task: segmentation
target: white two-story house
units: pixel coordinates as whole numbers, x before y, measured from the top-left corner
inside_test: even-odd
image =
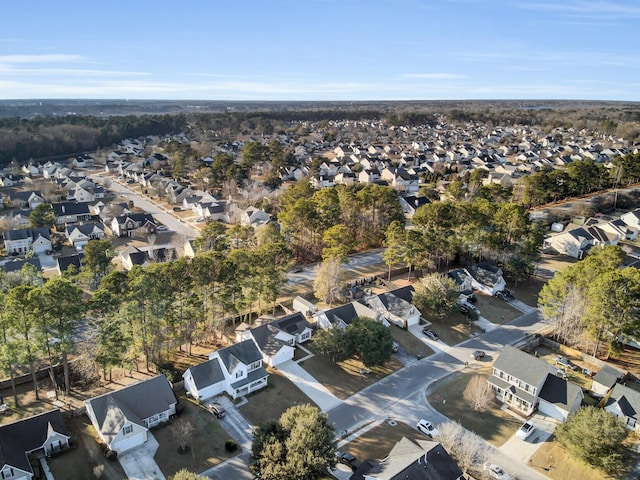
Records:
[[[243,396],[267,386],[268,374],[262,365],[262,354],[252,339],[248,339],[211,353],[208,361],[187,369],[183,375],[185,388],[194,399],[204,400],[219,395],[225,392],[234,399]]]

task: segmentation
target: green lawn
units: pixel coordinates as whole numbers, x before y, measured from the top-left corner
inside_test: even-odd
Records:
[[[477,434],[497,447],[505,443],[516,431],[521,426],[521,421],[508,413],[500,410],[498,402],[488,410],[479,414],[470,409],[463,398],[463,392],[472,376],[479,374],[486,378],[490,371],[490,367],[482,367],[472,371],[466,372],[455,377],[450,381],[441,385],[428,396],[428,400],[435,409],[453,421],[458,421],[467,429]]]
[[[359,371],[364,367],[361,361],[353,358],[348,359],[342,362],[334,363],[329,359],[320,355],[316,355],[311,358],[300,363],[303,368],[337,397],[343,400],[399,369],[402,368],[402,364],[392,356],[390,360],[382,367],[371,367],[371,373],[364,374]],[[313,351],[313,345],[311,341],[305,346]]]
[[[314,404],[308,397],[280,372],[273,370],[269,370],[268,387],[258,391],[247,397],[248,402],[238,408],[243,414],[254,426],[264,422],[278,419],[285,410],[292,406],[307,403]]]

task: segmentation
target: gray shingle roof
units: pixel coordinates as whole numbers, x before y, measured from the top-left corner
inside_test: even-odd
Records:
[[[106,441],[110,442],[117,435],[124,424],[128,421],[144,427],[143,420],[169,409],[170,405],[178,403],[167,379],[163,374],[150,379],[85,401],[90,406],[94,413],[98,427]]]
[[[286,316],[273,322],[272,321],[272,325],[281,330],[292,335],[296,335],[301,333],[307,328],[311,328],[311,326],[304,316],[299,312]]]
[[[623,378],[625,374],[621,371],[609,365],[605,365],[593,376],[593,381],[607,388],[613,387],[619,379]]]
[[[570,412],[578,397],[582,398],[582,391],[579,386],[571,382],[562,379],[554,375],[548,375],[539,395],[540,398],[568,412]]]
[[[222,371],[218,358],[213,358],[211,360],[189,368],[195,384],[196,388],[200,389],[217,383],[224,380],[224,374]]]
[[[617,403],[623,413],[628,417],[633,418],[638,421],[640,421],[640,393],[628,387],[621,384],[616,384],[613,389],[609,400],[606,405],[609,406]]]
[[[224,348],[217,351],[218,355],[228,372],[231,372],[235,367],[239,361],[246,365],[262,360],[262,355],[253,341],[249,339]]]
[[[505,346],[493,365],[494,369],[497,369],[509,374],[537,388],[550,372],[552,367],[543,360],[535,357],[513,347],[509,346]]]

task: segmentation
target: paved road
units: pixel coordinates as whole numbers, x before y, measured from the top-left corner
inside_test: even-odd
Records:
[[[195,238],[199,236],[199,230],[190,226],[176,218],[173,214],[153,203],[149,200],[137,193],[132,191],[124,185],[112,180],[108,189],[125,197],[133,201],[134,205],[153,215],[158,221],[165,225],[170,229],[184,235],[190,239]],[[98,183],[103,183],[105,178],[100,175],[94,174],[90,176]]]
[[[377,264],[383,264],[382,253],[385,249],[380,249],[375,251],[351,255],[348,258],[348,262],[344,265],[346,269],[354,270],[358,268],[366,267]],[[287,285],[293,285],[302,283],[311,282],[315,279],[316,273],[316,268],[318,264],[315,264],[304,267],[300,272],[290,272],[287,276]]]

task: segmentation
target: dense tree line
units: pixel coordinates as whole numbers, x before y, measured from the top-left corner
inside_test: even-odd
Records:
[[[38,159],[59,156],[73,155],[81,152],[90,151],[117,143],[126,138],[136,138],[148,135],[161,135],[173,132],[177,133],[182,131],[186,125],[186,118],[182,115],[148,115],[132,116],[95,117],[91,116],[39,117],[30,120],[15,118],[0,119],[0,166],[8,165],[14,159],[20,163],[24,163],[31,159]]]
[[[597,163],[592,160],[584,160],[572,162],[564,170],[548,168],[544,170],[530,175],[524,178],[524,187],[522,195],[522,202],[529,207],[533,207],[575,196],[579,196],[605,189],[636,183],[640,180],[640,154],[632,153],[615,158],[610,169],[601,163]]]
[[[510,203],[495,204],[485,199],[477,199],[472,202],[454,201],[445,201],[425,205],[419,208],[412,219],[414,228],[406,230],[400,222],[392,223],[388,228],[386,234],[387,249],[384,254],[385,262],[389,265],[406,265],[411,270],[415,266],[434,271],[462,258],[494,261],[516,280],[532,275],[536,264],[543,239],[543,232],[540,226],[531,220],[527,210],[521,205]]]
[[[583,260],[556,273],[552,279],[544,285],[540,293],[538,302],[545,319],[554,324],[554,334],[557,340],[570,346],[574,346],[582,342],[585,336],[592,340],[593,349],[592,354],[597,355],[600,344],[608,345],[608,355],[616,355],[623,347],[622,341],[626,336],[635,335],[640,325],[640,271],[634,268],[623,268],[625,255],[621,248],[616,246],[608,246],[603,248],[594,248]]]
[[[85,355],[87,362],[101,369],[108,378],[113,367],[137,368],[140,363],[148,369],[159,368],[171,352],[183,345],[189,350],[196,339],[205,341],[220,333],[228,320],[237,316],[249,319],[254,312],[273,307],[291,262],[291,256],[278,230],[268,225],[256,236],[251,228],[238,227],[227,232],[212,223],[194,243],[198,254],[192,259],[184,258],[171,262],[150,264],[145,269],[135,265],[129,272],[112,270],[109,242],[92,240],[86,247],[87,265],[79,272],[69,271],[44,283],[29,264],[18,274],[4,274],[0,279],[0,371],[12,379],[20,372],[31,372],[36,390],[35,373],[39,364],[53,365],[61,361],[64,368],[64,386],[69,389],[69,354]],[[75,329],[84,315],[94,333],[79,352]],[[83,294],[81,288],[89,291],[100,284],[90,295]]]
[[[280,200],[278,218],[290,243],[296,258],[303,260],[317,259],[321,256],[325,247],[331,247],[334,236],[324,236],[328,230],[339,225],[345,226],[353,235],[352,239],[344,237],[341,241],[352,242],[356,251],[382,246],[387,227],[394,221],[404,221],[402,210],[396,193],[389,187],[376,185],[358,184],[347,186],[341,185],[315,191],[308,182],[299,182],[284,192]]]

